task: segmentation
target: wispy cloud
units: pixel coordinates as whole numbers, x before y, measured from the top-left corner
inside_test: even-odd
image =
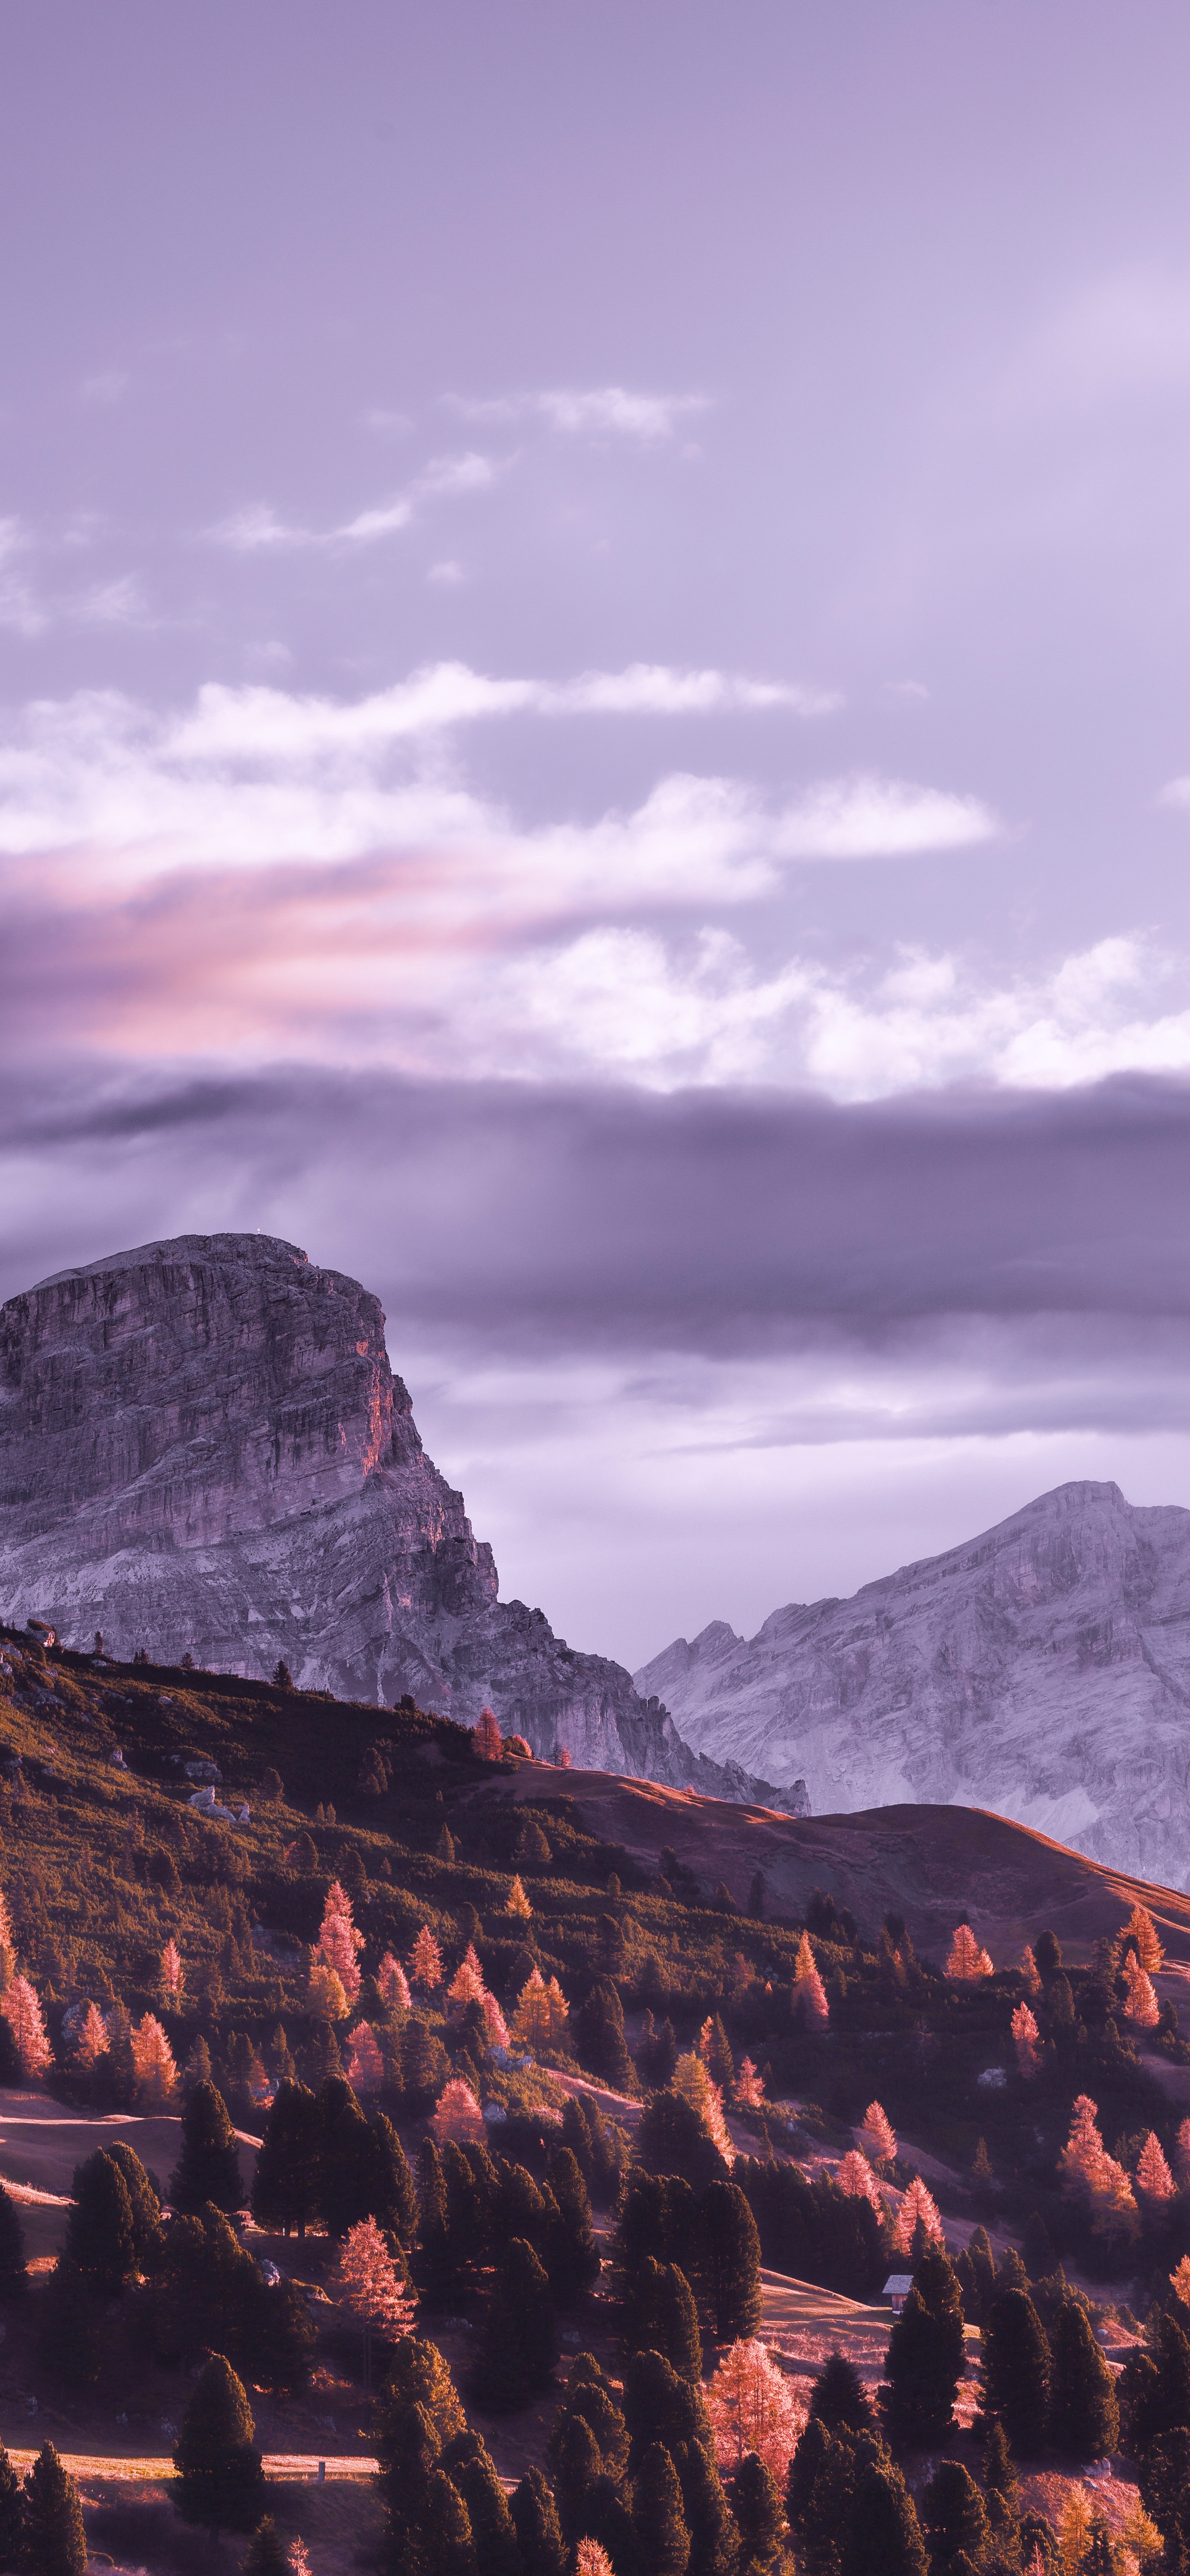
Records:
[[[820,784],[781,822],[780,846],[783,856],[841,860],[893,857],[974,846],[998,837],[1002,827],[994,813],[981,800],[900,781],[862,775]]]
[[[466,417],[481,421],[502,422],[537,418],[553,431],[570,436],[619,437],[643,445],[655,445],[674,438],[686,420],[710,407],[708,397],[701,394],[666,395],[641,392],[618,386],[585,389],[548,389],[483,399],[459,399],[456,406]]]
[[[383,541],[409,527],[429,501],[490,489],[504,469],[501,462],[471,451],[459,456],[434,459],[403,491],[386,502],[369,507],[331,529],[319,530],[285,521],[266,503],[252,503],[208,531],[209,540],[240,554],[273,553],[306,549],[350,549]]]

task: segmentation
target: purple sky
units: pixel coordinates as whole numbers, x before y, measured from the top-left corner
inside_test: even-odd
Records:
[[[978,1528],[1065,1475],[1116,1475],[1134,1501],[1190,1500],[1190,940],[1183,887],[1190,858],[1190,197],[1184,181],[1190,30],[1184,7],[1021,0],[399,6],[9,4],[0,27],[0,213],[7,253],[0,351],[0,884],[0,1293],[123,1244],[208,1224],[280,1231],[379,1290],[425,1439],[495,1545],[505,1590],[539,1601],[573,1641],[638,1660],[717,1615],[750,1629],[781,1600],[843,1589]]]

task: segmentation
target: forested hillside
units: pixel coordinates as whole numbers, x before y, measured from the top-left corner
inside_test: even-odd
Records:
[[[810,2576],[961,2566],[1018,2568],[1051,2561],[1051,2516],[1022,2502],[1015,2476],[1062,2481],[1076,2463],[1115,2451],[1155,2517],[1133,2550],[1182,2547],[1176,2444],[1189,2446],[1190,2060],[1152,1911],[1133,1901],[1075,1964],[1041,1912],[1013,1956],[993,1956],[960,1907],[936,1956],[920,1956],[902,1914],[866,1921],[821,1888],[787,1913],[758,1866],[745,1889],[695,1867],[698,1845],[600,1834],[598,1781],[535,1762],[488,1717],[472,1733],[405,1703],[389,1711],[225,1676],[84,1657],[0,1631],[0,1848],[7,1915],[0,1952],[0,2081],[58,2096],[64,2112],[129,2114],[128,2133],[86,2156],[41,2269],[23,2268],[33,2210],[0,2202],[10,2358],[43,2405],[172,2410],[179,2428],[175,2502],[201,2528],[253,2531],[265,2512],[250,2409],[310,2406],[327,2386],[381,2461],[387,2567],[411,2575],[729,2573],[794,2555]],[[888,2343],[884,2382],[827,2352],[863,2324],[891,2269],[917,2282]],[[815,2347],[771,2330],[781,2275],[816,2287],[838,2327]],[[177,2163],[149,2175],[130,2142],[135,2114],[177,2127]],[[969,2377],[963,2319],[980,2333],[981,2387]],[[647,1815],[676,1815],[673,1796],[647,1789]]]

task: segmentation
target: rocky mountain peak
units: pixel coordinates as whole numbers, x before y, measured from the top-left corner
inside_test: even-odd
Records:
[[[1045,1493],[979,1537],[868,1584],[850,1599],[786,1604],[747,1641],[718,1621],[692,1642],[679,1639],[636,1674],[639,1689],[661,1693],[694,1747],[764,1768],[773,1778],[804,1774],[816,1812],[845,1812],[905,1800],[983,1805],[1107,1861],[1179,1887],[1190,1884],[1186,1802],[1187,1741],[1190,1736],[1190,1512],[1175,1506],[1134,1507],[1115,1483],[1079,1480]]]
[[[389,1704],[406,1692],[470,1724],[488,1699],[505,1726],[551,1757],[565,1743],[575,1760],[742,1798],[765,1786],[689,1753],[655,1693],[642,1700],[622,1667],[558,1641],[541,1611],[501,1601],[491,1548],[475,1539],[462,1499],[423,1452],[406,1388],[390,1367],[380,1302],[357,1282],[275,1236],[219,1232],[156,1242],[56,1274],[0,1307],[0,1617],[48,1619],[67,1643],[88,1644],[96,1628],[122,1654],[143,1643],[164,1662],[190,1652],[201,1667],[266,1675],[281,1656],[306,1686]]]

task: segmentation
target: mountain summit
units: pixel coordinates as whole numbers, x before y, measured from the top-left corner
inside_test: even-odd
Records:
[[[638,1689],[663,1695],[688,1742],[718,1758],[762,1765],[778,1782],[804,1772],[816,1814],[910,1801],[980,1804],[1102,1860],[1178,1888],[1190,1886],[1187,1785],[1190,1768],[1190,1511],[1172,1506],[1133,1508],[1114,1483],[1077,1482],[1049,1492],[980,1537],[866,1586],[852,1598],[783,1607],[747,1642],[721,1621],[674,1643],[636,1674]]]
[[[143,1642],[156,1659],[266,1677],[282,1657],[302,1685],[384,1704],[406,1693],[470,1724],[489,1699],[502,1723],[550,1759],[565,1745],[576,1762],[735,1798],[773,1798],[765,1783],[690,1754],[657,1700],[643,1701],[621,1665],[570,1649],[536,1608],[500,1600],[491,1548],[475,1539],[462,1501],[423,1451],[406,1389],[390,1368],[379,1301],[348,1276],[315,1266],[295,1245],[265,1235],[226,1233],[149,1244],[52,1277],[0,1307],[0,1618],[45,1617],[69,1643],[88,1645],[96,1628],[125,1657]],[[777,1803],[800,1812],[805,1798],[784,1790]]]

